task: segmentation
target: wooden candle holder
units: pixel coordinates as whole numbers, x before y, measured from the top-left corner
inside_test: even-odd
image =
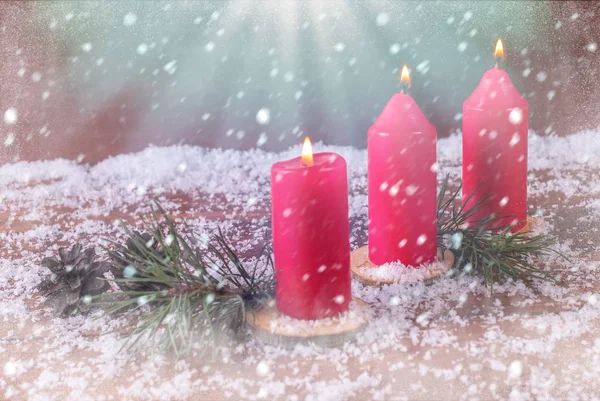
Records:
[[[518,231],[521,233],[527,233],[531,232],[533,227],[537,221],[539,219],[535,218],[537,217],[527,216],[526,222],[524,226]]]
[[[351,252],[351,270],[353,277],[366,285],[375,286],[379,286],[389,284],[414,282],[417,278],[426,282],[430,282],[448,272],[452,267],[454,263],[454,256],[450,250],[445,250],[442,254],[442,250],[438,247],[437,262],[424,269],[415,268],[413,269],[406,269],[406,274],[397,276],[393,278],[378,277],[374,274],[375,270],[369,271],[369,269],[377,269],[378,267],[369,261],[368,254],[368,244]],[[519,232],[524,233],[528,233],[532,231],[533,226],[536,222],[538,218],[528,216],[526,223]]]
[[[364,284],[373,286],[377,286],[389,284],[414,282],[417,279],[425,281],[429,281],[441,276],[446,273],[452,268],[454,261],[454,256],[451,251],[447,250],[442,253],[442,250],[438,248],[437,261],[433,263],[427,268],[418,268],[406,269],[406,274],[401,274],[393,278],[378,277],[370,272],[371,268],[373,272],[379,267],[370,262],[368,255],[368,245],[352,251],[351,256],[351,270],[353,277],[357,279]]]
[[[298,344],[313,344],[328,347],[342,346],[346,341],[352,341],[357,334],[363,330],[368,322],[369,314],[369,306],[362,300],[353,296],[353,300],[348,311],[340,315],[328,318],[313,320],[303,320],[295,319],[282,315],[277,309],[274,300],[270,301],[268,305],[254,312],[247,312],[246,316],[248,324],[253,334],[269,345],[280,346],[287,348],[291,348]]]

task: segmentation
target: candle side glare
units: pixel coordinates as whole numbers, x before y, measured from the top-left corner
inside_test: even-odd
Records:
[[[319,319],[333,316],[346,311],[351,300],[351,290],[347,166],[343,157],[334,153],[315,153],[309,165],[306,155],[286,161],[274,163],[271,170],[272,221],[274,256],[276,275],[276,306],[281,313],[297,319]]]
[[[476,89],[463,105],[463,167],[462,171],[463,187],[463,200],[473,194],[465,206],[470,207],[489,195],[486,206],[473,216],[472,220],[486,218],[493,214],[497,216],[507,216],[492,224],[496,226],[514,224],[511,231],[515,232],[524,226],[527,216],[527,168],[528,146],[528,102],[519,95],[506,72],[497,66],[485,73]],[[504,58],[502,42],[499,40],[496,47],[496,58]]]

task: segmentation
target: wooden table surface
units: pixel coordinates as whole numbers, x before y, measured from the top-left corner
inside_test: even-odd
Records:
[[[99,328],[108,321],[77,318],[65,320],[51,318],[32,289],[43,269],[35,267],[41,258],[56,251],[56,246],[71,243],[73,238],[97,244],[103,237],[120,238],[119,219],[134,223],[143,203],[119,206],[106,215],[77,216],[77,207],[43,206],[34,213],[27,204],[4,205],[0,211],[0,268],[4,271],[0,285],[2,308],[0,323],[0,400],[78,400],[177,399],[210,400],[264,399],[301,400],[382,400],[593,399],[600,394],[598,380],[600,352],[600,311],[592,295],[600,290],[598,232],[600,215],[591,213],[586,203],[599,197],[584,186],[585,180],[598,174],[599,170],[536,170],[530,184],[530,211],[543,209],[550,232],[569,253],[573,263],[552,265],[563,281],[539,296],[527,295],[520,284],[508,284],[493,294],[478,289],[464,303],[435,303],[435,297],[407,302],[401,316],[405,320],[404,330],[385,330],[386,320],[397,316],[386,306],[369,331],[339,350],[301,349],[292,352],[273,349],[252,340],[237,347],[229,346],[214,358],[193,356],[176,362],[170,355],[143,356],[117,352],[121,343],[116,333],[98,336]],[[218,198],[197,192],[161,194],[173,215],[201,222],[221,221],[236,244],[255,236],[246,253],[251,256],[269,236],[269,199],[259,199],[253,211],[229,210]],[[366,244],[366,212],[352,219],[352,248]],[[559,191],[545,191],[558,177],[579,183],[581,188],[568,196]],[[445,279],[424,291],[446,291],[454,285],[452,279]],[[368,295],[374,291],[354,282],[354,295]],[[46,182],[33,183],[27,187],[52,185]]]

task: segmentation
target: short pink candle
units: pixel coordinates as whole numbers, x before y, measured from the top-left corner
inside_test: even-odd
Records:
[[[312,156],[312,149],[301,157],[275,163],[271,169],[272,221],[276,287],[276,306],[281,313],[299,319],[316,319],[330,317],[347,310],[351,299],[350,248],[349,239],[348,194],[347,165],[343,157],[334,153],[317,153]],[[305,142],[305,149],[309,148],[310,142]]]
[[[368,130],[368,209],[369,215],[368,232],[369,258],[371,262],[377,265],[398,261],[407,266],[416,266],[433,261],[436,254],[437,231],[436,218],[437,204],[436,197],[436,129],[426,118],[412,97],[408,94],[400,93],[392,97],[377,120]],[[409,81],[408,70],[405,65],[402,71],[403,79]]]
[[[486,207],[482,208],[472,219],[486,218],[492,215],[506,217],[489,225],[495,226],[513,224],[512,231],[516,231],[523,227],[527,217],[527,167],[528,145],[528,103],[518,93],[506,72],[496,66],[485,73],[476,89],[463,105],[463,200],[473,193],[466,206],[470,207],[490,194]],[[496,47],[497,57],[504,57],[502,42],[499,40]]]

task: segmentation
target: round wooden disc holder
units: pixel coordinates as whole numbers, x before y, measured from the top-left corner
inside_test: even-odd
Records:
[[[280,346],[287,348],[292,348],[298,344],[313,344],[326,347],[342,346],[345,342],[353,340],[357,334],[363,330],[368,322],[369,312],[369,307],[363,300],[353,297],[349,310],[338,316],[314,320],[299,320],[282,315],[278,310],[273,299],[263,308],[253,312],[247,312],[246,319],[253,334],[269,345]]]
[[[381,277],[373,273],[373,270],[378,268],[375,264],[371,263],[368,256],[368,245],[366,245],[351,252],[351,271],[354,278],[366,285],[375,286],[406,283],[415,281],[415,272],[420,272],[420,277],[426,284],[430,284],[433,280],[442,276],[452,269],[454,262],[454,254],[449,250],[442,251],[439,247],[435,262],[420,271],[418,267],[412,269],[408,268],[404,269],[404,275],[402,271],[392,277]],[[518,231],[524,233],[529,233],[537,219],[528,215],[525,225]]]
[[[420,267],[402,269],[392,277],[382,277],[374,273],[378,266],[370,262],[368,255],[368,245],[366,245],[351,252],[351,271],[354,278],[367,285],[376,286],[391,284],[401,284],[415,281],[415,273],[418,273],[419,277],[424,281],[430,281],[443,275],[451,269],[454,262],[454,255],[449,250],[443,251],[438,247],[438,253],[434,262],[421,270]]]

